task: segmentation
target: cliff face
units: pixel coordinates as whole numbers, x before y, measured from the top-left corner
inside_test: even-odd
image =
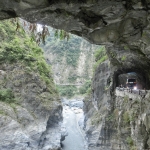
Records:
[[[92,101],[91,101],[87,99],[85,101],[84,110],[86,113],[86,131],[89,150],[93,150],[91,149],[98,150],[112,150],[110,149],[119,150],[144,150],[149,149],[150,145],[149,140],[149,93],[144,97],[126,92],[122,91],[116,91],[116,95],[113,102],[113,106],[110,102],[109,99],[109,90],[107,90],[105,94],[102,95],[100,100],[98,100],[98,104],[101,106],[97,109],[92,107],[93,106]],[[111,106],[115,107],[112,110],[114,111],[111,111]]]
[[[91,44],[79,37],[70,34],[70,38],[68,41],[64,40],[56,39],[54,31],[50,30],[50,37],[47,38],[46,42],[47,43],[41,47],[44,49],[44,55],[47,60],[47,61],[52,67],[52,68],[54,75],[54,80],[56,84],[75,84],[79,85],[85,83],[85,81],[90,79],[92,78],[93,70],[94,57],[93,55],[95,50],[101,47]]]
[[[60,121],[62,120],[62,107],[59,99],[58,94],[55,88],[50,70],[45,61],[42,55],[42,51],[35,43],[31,41],[29,36],[22,32],[22,28],[20,31],[15,31],[15,25],[9,20],[0,23],[0,29],[2,41],[1,40],[0,57],[0,110],[0,138],[1,136],[0,145],[0,149],[6,150],[10,149],[15,150],[26,149],[31,150],[38,150],[36,149],[47,150],[60,149],[60,143],[62,138]],[[36,54],[34,53],[36,50]]]
[[[149,93],[145,97],[139,96],[131,96],[129,93],[119,94],[116,93],[116,87],[119,86],[118,81],[120,82],[126,78],[124,76],[123,79],[119,78],[121,74],[122,76],[132,72],[136,73],[141,79],[141,83],[144,89],[149,89],[149,68],[148,70],[149,63],[149,59],[143,55],[143,53],[139,50],[132,51],[123,47],[117,47],[108,45],[107,48],[107,53],[109,57],[110,63],[105,62],[98,67],[93,78],[93,83],[92,88],[93,92],[90,98],[86,98],[85,101],[84,110],[86,115],[85,122],[86,127],[87,138],[89,145],[89,149],[93,149],[98,150],[100,149],[105,150],[113,149],[130,150],[142,150],[150,148],[149,141],[149,105]]]
[[[51,137],[46,137],[47,134],[55,134],[56,130],[60,128],[58,124],[62,118],[61,113],[62,109],[57,97],[52,96],[48,91],[46,91],[47,86],[40,78],[39,74],[34,72],[28,73],[25,65],[18,63],[12,64],[14,65],[8,64],[0,65],[0,69],[4,71],[4,75],[1,74],[1,90],[5,91],[10,89],[14,95],[14,98],[17,100],[14,102],[6,103],[2,97],[1,98],[0,106],[1,104],[0,112],[1,112],[0,116],[1,129],[0,127],[1,132],[0,134],[1,138],[0,143],[0,149],[13,149],[17,150],[22,149],[39,149],[48,149],[48,147],[56,148],[60,147],[61,132],[55,136]],[[58,141],[56,143],[55,141],[58,137]],[[49,143],[51,143],[50,145],[49,147]],[[10,98],[13,99],[13,97]]]
[[[146,89],[150,89],[150,74],[149,76],[150,57],[149,36],[150,38],[149,14],[150,4],[149,0],[123,0],[125,1],[115,0],[110,1],[108,0],[97,0],[67,1],[63,0],[51,1],[32,1],[27,0],[13,1],[5,1],[0,0],[0,15],[2,19],[18,16],[22,17],[32,22],[37,22],[50,25],[56,28],[60,28],[83,37],[96,44],[106,44],[107,48],[107,53],[110,60],[110,72],[105,63],[98,67],[93,82],[93,93],[91,99],[86,101],[85,102],[87,116],[86,121],[87,136],[91,144],[89,145],[90,149],[123,149],[136,149],[141,150],[150,148],[149,143],[149,120],[148,122],[149,114],[148,102],[149,98],[145,99],[144,110],[137,114],[137,118],[135,120],[135,128],[133,129],[131,120],[127,121],[129,123],[123,123],[122,127],[118,129],[116,123],[120,122],[111,115],[121,113],[117,108],[116,101],[122,111],[125,112],[125,116],[131,116],[132,109],[129,102],[122,104],[119,97],[115,97],[115,89],[117,85],[118,76],[123,73],[136,72],[138,75],[143,77],[143,82]],[[140,119],[140,115],[146,116],[146,120]],[[132,104],[138,109],[142,105]],[[108,72],[109,77],[105,76],[105,71]],[[139,120],[141,123],[142,128],[138,125]],[[105,92],[104,88],[106,86],[107,94]],[[134,137],[132,133],[136,134],[136,139]],[[141,134],[142,136],[144,140],[141,140]],[[122,128],[126,131],[121,131]],[[122,120],[121,116],[118,117]],[[135,110],[135,113],[139,111]]]
[[[110,144],[110,141],[111,133],[113,133],[112,129],[110,126],[108,130],[110,130],[109,133],[104,131],[106,131],[105,128],[105,127],[110,125],[106,122],[105,118],[107,115],[109,110],[111,110],[111,106],[112,107],[110,94],[108,90],[110,87],[112,83],[110,81],[110,66],[109,61],[106,61],[100,65],[97,69],[93,78],[92,90],[91,97],[86,97],[84,101],[85,122],[85,126],[87,138],[87,141],[89,149],[90,150],[95,149],[93,150],[106,149],[108,150],[109,148],[108,144]],[[109,143],[107,142],[108,140],[109,142]]]

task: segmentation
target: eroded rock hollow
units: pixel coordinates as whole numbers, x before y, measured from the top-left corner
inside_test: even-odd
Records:
[[[111,149],[129,150],[127,149],[137,150],[150,149],[150,137],[149,133],[150,129],[149,124],[149,96],[147,95],[143,102],[137,96],[137,101],[129,102],[128,98],[123,101],[124,98],[120,96],[119,97],[115,96],[115,91],[117,79],[120,74],[135,72],[143,78],[145,89],[150,89],[150,72],[149,68],[150,64],[150,13],[150,0],[69,0],[36,0],[32,1],[28,0],[5,0],[7,1],[0,0],[0,20],[15,17],[20,17],[27,20],[27,21],[50,25],[55,28],[62,29],[66,31],[80,36],[95,44],[102,44],[106,45],[107,53],[109,57],[109,63],[108,61],[99,66],[95,73],[93,80],[93,93],[90,99],[85,102],[86,124],[87,136],[89,144],[89,149],[93,149],[97,150],[104,149],[108,150]],[[111,115],[116,114],[116,118]],[[129,115],[131,119],[127,119]]]

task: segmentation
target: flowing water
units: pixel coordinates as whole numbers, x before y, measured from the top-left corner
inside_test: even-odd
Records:
[[[63,122],[66,127],[66,128],[68,132],[68,137],[67,135],[65,139],[62,143],[62,149],[65,150],[86,150],[86,146],[84,137],[84,133],[80,127],[79,126],[78,122],[80,122],[81,127],[83,124],[83,113],[82,109],[81,109],[78,107],[72,107],[64,105],[63,108],[63,112],[64,120]]]

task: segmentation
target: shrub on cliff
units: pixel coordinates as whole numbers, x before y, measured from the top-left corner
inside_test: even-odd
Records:
[[[60,86],[58,85],[57,87],[59,91],[60,95],[60,96],[64,96],[65,97],[70,98],[74,96],[76,94],[77,90],[76,86],[69,85],[67,86],[63,85],[65,86]]]
[[[1,33],[0,42],[0,64],[7,63],[14,63],[19,62],[20,64],[22,63],[30,69],[30,71],[36,72],[39,74],[40,74],[41,79],[44,80],[48,87],[49,91],[51,91],[51,93],[57,93],[57,92],[54,85],[52,77],[52,73],[49,65],[47,64],[43,55],[43,51],[42,50],[32,39],[31,35],[27,33],[21,28],[19,28],[16,32],[16,27],[14,23],[10,20],[0,21],[0,35]]]
[[[94,53],[96,63],[94,65],[94,70],[103,62],[108,59],[108,57],[106,53],[105,47],[103,45],[102,47],[96,50],[95,55]]]
[[[67,65],[73,67],[77,67],[80,54],[81,50],[80,49],[81,39],[74,36],[75,35],[70,35],[71,39],[70,37],[69,42],[65,40],[61,40],[61,36],[60,39],[56,39],[55,36],[56,36],[55,33],[57,32],[51,31],[51,35],[47,38],[46,43],[45,45],[42,45],[44,50],[45,50],[46,53],[50,53],[57,55],[57,61],[56,59],[57,63],[59,61],[60,63],[64,56],[66,58],[65,60]]]
[[[88,92],[91,88],[91,80],[87,80],[83,85],[83,86],[79,88],[79,90],[80,94],[84,94]]]
[[[13,92],[9,89],[3,89],[1,90],[0,91],[0,101],[1,101],[9,103],[15,102],[15,98]]]

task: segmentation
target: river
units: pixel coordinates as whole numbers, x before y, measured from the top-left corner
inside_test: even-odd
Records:
[[[81,128],[79,127],[78,123],[79,119],[81,123],[82,121],[83,120],[79,118],[83,118],[83,113],[82,109],[81,109],[77,107],[72,107],[64,105],[63,108],[63,115],[64,119],[63,123],[66,127],[68,134],[65,139],[62,143],[62,149],[65,150],[86,150],[86,146],[85,142],[86,143],[84,138],[84,134]]]

